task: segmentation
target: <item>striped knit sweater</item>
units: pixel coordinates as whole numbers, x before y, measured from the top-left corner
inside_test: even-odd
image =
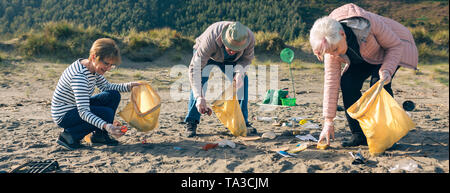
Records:
[[[90,98],[92,95],[96,85],[101,91],[112,90],[116,90],[120,92],[130,92],[131,83],[116,84],[110,83],[106,80],[104,76],[90,72],[85,66],[81,64],[81,59],[79,59],[73,63],[64,71],[59,80],[53,95],[51,106],[51,111],[52,117],[55,123],[59,124],[67,111],[77,108],[81,119],[99,128],[108,123],[90,111]]]

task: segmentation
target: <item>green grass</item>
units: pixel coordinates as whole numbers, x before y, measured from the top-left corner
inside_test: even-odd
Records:
[[[431,74],[432,78],[437,81],[447,86],[449,86],[449,64],[440,64],[435,66]]]

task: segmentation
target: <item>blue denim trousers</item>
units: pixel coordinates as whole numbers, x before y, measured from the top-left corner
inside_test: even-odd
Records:
[[[246,124],[248,125],[248,78],[245,74],[244,80],[244,84],[241,88],[237,90],[237,93],[242,93],[243,88],[243,96],[239,96],[242,94],[238,94],[238,101],[240,105]],[[184,122],[194,122],[199,123],[201,115],[198,111],[196,107],[196,100],[193,95],[193,91],[191,90],[189,98],[188,107],[188,112],[185,118]],[[235,73],[228,73],[230,74],[225,73],[226,66],[234,67],[237,64],[234,62],[227,62],[221,63],[210,59],[206,65],[214,65],[220,68],[220,69],[227,77],[228,81],[232,82],[234,77]],[[202,76],[201,81],[203,93],[207,94],[206,93],[207,87],[207,82],[210,76]],[[205,67],[204,70],[207,69],[206,75],[209,75],[212,68]],[[202,74],[204,75],[206,74],[202,70]]]
[[[113,123],[115,114],[117,109],[120,102],[121,96],[119,92],[114,90],[107,90],[91,97],[90,100],[90,109],[92,113],[109,123]],[[66,113],[61,121],[58,125],[63,128],[65,132],[71,134],[74,140],[81,140],[85,136],[90,133],[96,131],[100,131],[100,129],[93,125],[81,119],[81,118],[76,107]]]

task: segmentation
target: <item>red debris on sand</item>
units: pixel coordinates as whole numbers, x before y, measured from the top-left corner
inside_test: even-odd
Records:
[[[126,133],[128,129],[127,126],[126,127],[125,125],[121,127],[121,131],[122,133]]]
[[[202,149],[206,151],[213,148],[217,147],[219,145],[216,143],[209,143],[211,144],[207,144],[202,147]]]

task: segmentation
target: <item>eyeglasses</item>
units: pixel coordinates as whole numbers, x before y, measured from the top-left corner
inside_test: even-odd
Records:
[[[105,62],[103,59],[102,62],[106,67],[113,69],[117,66],[116,65],[111,63]]]

